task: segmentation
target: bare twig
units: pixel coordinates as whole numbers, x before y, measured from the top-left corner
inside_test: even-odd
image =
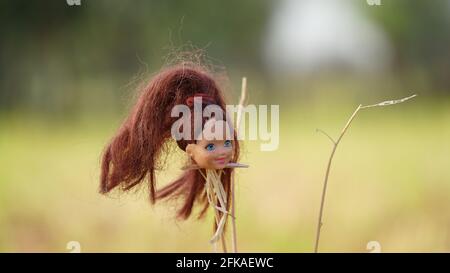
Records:
[[[381,106],[385,106],[392,105],[404,102],[410,99],[416,97],[415,93],[414,95],[401,99],[381,102],[377,104],[369,105],[365,106],[359,105],[350,117],[341,132],[337,141],[333,141],[335,140],[325,132],[317,128],[316,131],[321,132],[329,138],[333,142],[333,146],[328,162],[326,170],[325,175],[320,206],[318,221],[316,235],[315,245],[314,252],[316,253],[318,252],[320,236],[321,228],[323,224],[322,219],[326,193],[329,175],[333,158],[336,151],[337,147],[350,125],[353,120],[356,116],[358,112],[362,109]]]
[[[334,143],[335,145],[336,143],[336,141],[328,134],[324,131],[320,129],[316,129],[316,132],[320,132],[330,139],[330,141]]]
[[[232,217],[232,248],[234,253],[237,253],[237,240],[236,219],[235,215],[236,217],[235,190],[235,172],[233,172],[231,179],[231,214],[235,217]],[[241,95],[238,107],[237,117],[236,122],[236,131],[237,135],[239,133],[240,125],[242,117],[242,113],[246,99],[247,95],[247,81],[246,77],[243,77],[242,80]]]

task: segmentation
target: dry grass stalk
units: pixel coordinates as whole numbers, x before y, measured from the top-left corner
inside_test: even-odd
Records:
[[[338,139],[335,141],[330,135],[323,131],[319,129],[317,131],[322,133],[329,138],[332,143],[333,143],[333,147],[329,158],[326,170],[321,199],[319,214],[316,235],[315,245],[314,252],[316,253],[318,252],[320,236],[321,228],[323,224],[322,219],[325,199],[328,182],[329,175],[333,158],[336,151],[338,145],[342,139],[344,135],[348,129],[351,123],[361,109],[363,109],[381,106],[385,106],[397,104],[402,103],[410,99],[416,97],[415,93],[414,95],[407,97],[401,99],[395,100],[384,101],[377,104],[362,106],[364,105],[359,105],[350,117],[341,132]]]
[[[236,215],[235,192],[235,172],[232,173],[231,182],[231,213],[233,217],[232,218],[232,248],[234,253],[237,253],[237,240]],[[240,100],[239,102],[236,123],[236,133],[238,134],[239,133],[240,125],[242,117],[242,113],[246,99],[247,99],[247,81],[246,77],[242,77],[241,95]]]

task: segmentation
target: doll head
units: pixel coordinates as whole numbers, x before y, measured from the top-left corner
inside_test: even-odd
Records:
[[[229,193],[232,168],[224,168],[228,162],[236,162],[239,155],[239,144],[231,123],[219,116],[202,117],[200,123],[195,122],[195,111],[203,111],[212,105],[220,108],[225,114],[225,103],[223,94],[213,77],[206,69],[189,63],[182,63],[168,68],[156,74],[140,92],[139,98],[116,134],[105,148],[102,159],[100,183],[100,193],[107,193],[116,188],[126,191],[145,182],[148,186],[150,199],[152,203],[159,199],[172,198],[181,198],[183,202],[178,212],[178,216],[184,219],[189,217],[195,204],[199,204],[203,207],[200,212],[200,216],[204,215],[208,206],[206,195],[204,187],[205,182],[200,169],[189,169],[184,171],[179,178],[161,189],[157,189],[155,171],[160,169],[159,160],[164,154],[170,151],[169,146],[173,140],[172,129],[179,118],[171,116],[172,109],[177,105],[186,105],[193,114],[186,117],[185,124],[190,124],[194,130],[188,136],[176,140],[176,145],[190,156],[192,163],[203,169],[223,169],[221,180],[225,191]],[[197,97],[202,99],[199,105],[195,104]],[[216,137],[221,133],[226,137]]]
[[[189,164],[197,168],[218,170],[225,168],[232,159],[233,155],[233,135],[234,131],[230,119],[226,119],[226,114],[222,108],[215,103],[217,103],[214,99],[207,95],[202,93],[198,93],[193,96],[187,98],[186,105],[181,105],[188,108],[188,113],[174,123],[172,127],[172,133],[177,140],[178,147],[186,152],[190,160]]]

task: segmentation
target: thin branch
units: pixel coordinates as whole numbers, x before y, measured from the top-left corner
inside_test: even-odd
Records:
[[[408,100],[417,96],[416,94],[400,99],[394,100],[384,101],[377,104],[369,105],[360,107],[363,108],[368,108],[372,107],[385,106],[392,105],[404,102]]]
[[[329,158],[325,174],[325,177],[322,192],[320,207],[318,221],[317,225],[315,245],[314,252],[316,253],[318,252],[320,236],[321,228],[323,225],[322,219],[326,193],[328,182],[332,161],[338,145],[356,116],[358,112],[362,109],[374,107],[392,105],[404,102],[410,99],[415,97],[417,95],[413,95],[402,99],[386,101],[377,104],[369,105],[365,106],[359,105],[350,117],[345,125],[342,130],[337,141],[334,141],[333,138],[323,131],[318,129],[317,130],[322,132],[332,140],[334,145]]]
[[[237,124],[236,129],[239,130],[241,120],[242,116],[243,107],[244,107],[247,96],[247,81],[246,77],[244,77],[242,78],[241,95],[238,107],[237,118]]]
[[[236,217],[235,187],[235,172],[232,173],[231,182],[231,214],[233,215],[232,220],[232,244],[233,252],[237,254],[237,238]],[[238,107],[237,117],[236,132],[238,135],[239,131],[242,117],[242,113],[247,96],[247,81],[246,77],[243,77],[242,80],[241,95]]]
[[[334,144],[336,144],[336,141],[328,134],[324,131],[320,129],[316,129],[316,132],[320,132],[330,139],[330,141]]]
[[[333,158],[338,145],[357,113],[361,108],[360,104],[355,111],[353,113],[342,130],[342,131],[337,141],[335,142],[334,143],[332,151],[328,161],[322,193],[319,215],[316,234],[315,249],[315,253],[317,253],[319,244],[321,228],[323,224],[322,220],[324,204],[325,201],[326,191],[328,183],[328,179],[331,167],[332,161]]]

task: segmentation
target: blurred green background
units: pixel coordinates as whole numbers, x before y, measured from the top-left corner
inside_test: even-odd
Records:
[[[238,171],[237,205],[238,249],[244,252],[312,252],[324,173],[331,147],[329,140],[315,131],[318,127],[336,137],[357,104],[371,104],[417,93],[418,97],[403,104],[382,108],[367,109],[359,113],[337,151],[329,182],[320,250],[332,252],[368,252],[366,246],[369,241],[379,241],[382,252],[450,252],[450,34],[450,0],[381,0],[381,6],[370,5],[365,1],[340,0],[224,1],[159,1],[81,0],[81,6],[69,6],[65,0],[37,1],[0,1],[0,252],[68,252],[67,242],[78,241],[82,251],[203,252],[212,250],[208,242],[212,231],[210,213],[206,220],[181,222],[174,219],[176,203],[164,203],[151,207],[144,189],[135,194],[103,196],[97,193],[100,153],[132,106],[136,87],[165,65],[187,59],[200,60],[228,78],[225,87],[231,103],[237,103],[242,75],[247,77],[251,104],[280,104],[280,143],[278,151],[261,152],[257,141],[245,141],[241,162],[250,164],[251,168]],[[181,153],[173,156],[165,171],[158,174],[160,186],[176,177],[183,157]]]

